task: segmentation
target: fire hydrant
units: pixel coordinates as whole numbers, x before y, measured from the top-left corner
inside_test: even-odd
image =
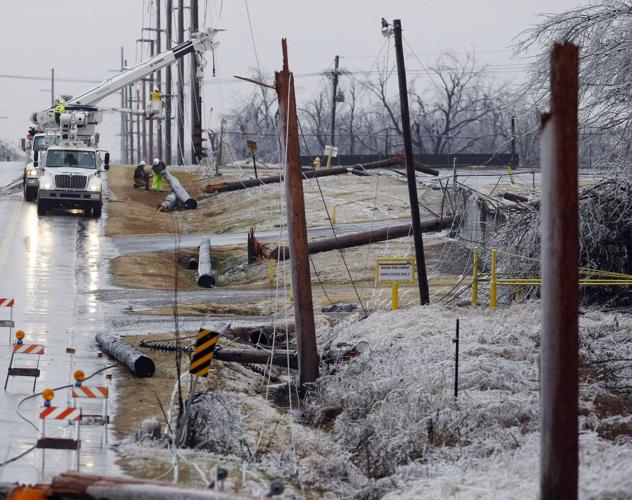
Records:
[[[320,157],[317,156],[313,161],[313,167],[316,171],[317,170],[319,169],[321,165],[321,161]]]

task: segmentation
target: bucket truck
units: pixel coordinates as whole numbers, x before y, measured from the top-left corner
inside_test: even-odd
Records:
[[[47,149],[39,153],[38,169],[35,173],[38,181],[37,194],[38,214],[43,215],[48,209],[56,207],[69,208],[83,208],[87,214],[100,218],[102,203],[102,172],[109,169],[109,153],[98,149],[98,134],[95,127],[102,121],[103,111],[97,104],[108,96],[175,62],[188,54],[194,54],[198,61],[198,78],[202,78],[205,65],[203,54],[217,46],[214,37],[219,30],[210,29],[191,35],[191,39],[155,56],[108,79],[89,90],[66,101],[64,111],[60,113],[53,108],[33,114],[31,119],[38,129],[48,135],[53,134],[54,139],[49,140]],[[147,119],[161,114],[160,100],[152,99],[151,107],[146,114]],[[100,153],[104,153],[103,160]]]

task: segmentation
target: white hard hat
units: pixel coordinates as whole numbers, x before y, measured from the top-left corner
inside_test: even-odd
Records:
[[[158,158],[155,158],[153,161],[153,165],[159,165],[160,161]]]
[[[140,161],[137,166],[144,166],[146,165],[145,161]]]

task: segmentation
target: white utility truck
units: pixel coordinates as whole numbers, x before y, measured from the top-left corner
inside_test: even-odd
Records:
[[[187,54],[193,53],[198,61],[198,72],[196,77],[201,79],[206,64],[203,55],[206,51],[214,49],[219,43],[212,41],[219,30],[209,29],[191,35],[191,39],[130,68],[108,79],[82,94],[65,100],[63,113],[53,108],[34,113],[31,118],[37,129],[45,134],[44,144],[46,149],[35,154],[32,168],[27,167],[25,175],[25,186],[27,178],[36,177],[37,181],[30,181],[30,187],[37,190],[38,214],[43,215],[48,210],[55,207],[74,208],[84,208],[87,215],[100,217],[102,204],[102,173],[109,168],[109,153],[98,149],[99,135],[95,128],[102,121],[103,111],[96,105],[106,97],[141,80],[152,73],[172,64]],[[152,102],[152,108],[145,113],[147,119],[160,117],[161,107],[159,102]],[[27,192],[25,187],[25,198],[29,199],[33,194],[33,189]],[[103,152],[103,163],[100,156]],[[128,112],[133,110],[118,110]]]

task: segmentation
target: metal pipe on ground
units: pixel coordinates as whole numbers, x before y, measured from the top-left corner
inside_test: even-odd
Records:
[[[119,337],[111,334],[103,333],[98,333],[95,338],[97,343],[102,351],[120,361],[131,373],[140,378],[152,377],[156,369],[153,360],[134,347],[126,343]]]
[[[198,278],[197,282],[199,286],[207,288],[214,287],[216,281],[212,273],[211,250],[211,246],[210,239],[206,238],[201,244],[199,248],[198,269]]]
[[[177,197],[177,199],[181,202],[185,209],[197,209],[197,201],[188,194],[188,193],[182,186],[178,179],[169,172],[165,170],[164,175],[172,190]]]
[[[308,179],[325,177],[382,168],[391,167],[397,165],[402,166],[404,160],[400,157],[393,158],[364,164],[360,164],[350,167],[338,167],[320,170],[302,170],[303,179]],[[206,193],[219,193],[235,191],[268,184],[278,183],[283,181],[283,175],[267,177],[215,184],[206,185]],[[415,161],[415,169],[420,172],[426,173],[431,175],[438,176],[439,172]]]
[[[412,235],[412,224],[405,224],[368,231],[308,242],[309,255],[332,250],[348,248],[388,240],[400,238]],[[451,227],[455,219],[454,217],[444,217],[444,218],[421,222],[421,228],[422,232],[430,232],[437,231]],[[289,250],[286,246],[273,250],[270,254],[271,258],[278,260],[284,260],[289,258]]]

